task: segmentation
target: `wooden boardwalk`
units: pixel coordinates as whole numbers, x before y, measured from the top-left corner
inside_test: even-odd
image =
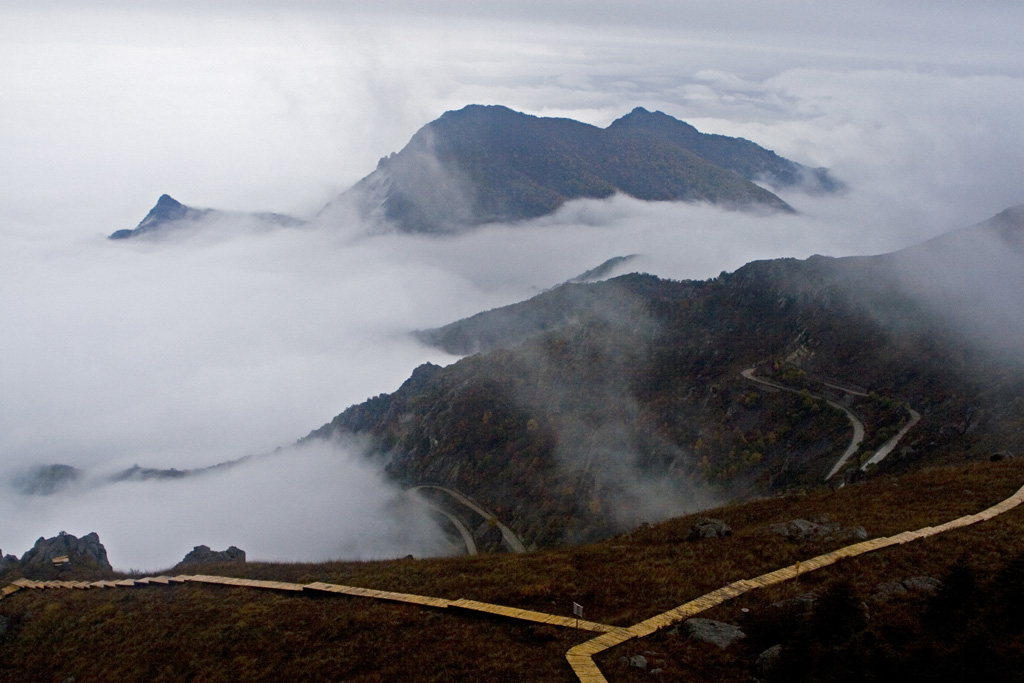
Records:
[[[842,559],[913,541],[994,518],[1020,505],[1024,500],[1024,486],[1015,493],[996,505],[974,514],[964,516],[940,525],[861,542],[749,579],[739,580],[629,627],[619,627],[557,615],[465,599],[449,599],[319,582],[304,584],[203,575],[158,576],[133,579],[94,581],[39,581],[20,579],[0,589],[0,601],[21,590],[130,588],[189,583],[209,584],[295,593],[309,592],[337,594],[418,605],[424,607],[485,613],[507,618],[595,632],[599,635],[570,649],[564,656],[581,683],[608,683],[592,657],[631,639],[645,637],[661,629],[680,622],[752,590],[780,583],[833,564]]]
[[[678,623],[749,591],[787,581],[809,572],[829,566],[844,558],[860,555],[894,545],[898,545],[991,519],[1012,509],[1024,502],[1024,487],[998,504],[980,512],[962,517],[940,525],[864,541],[752,578],[737,581],[627,628],[619,628],[571,648],[565,657],[582,683],[608,683],[593,659],[595,655],[631,639],[645,637],[660,629]]]
[[[177,576],[160,576],[110,581],[37,581],[29,579],[19,579],[0,589],[0,600],[20,590],[129,588],[171,584],[196,583],[291,592],[311,592],[339,594],[395,602],[419,605],[425,607],[487,613],[507,618],[601,633],[617,630],[614,626],[557,615],[465,599],[449,599],[319,582],[308,584],[255,580],[205,575],[181,575]]]

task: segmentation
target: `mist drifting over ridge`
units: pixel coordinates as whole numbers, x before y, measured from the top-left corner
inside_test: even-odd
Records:
[[[449,363],[453,358],[419,345],[407,334],[525,298],[618,255],[640,254],[630,268],[677,279],[710,277],[762,257],[882,253],[985,218],[1022,199],[1014,170],[1024,150],[1018,115],[1024,89],[1015,47],[998,39],[1014,10],[991,7],[970,21],[997,36],[989,42],[967,31],[956,57],[921,38],[891,42],[866,30],[848,37],[857,50],[824,52],[807,36],[787,50],[774,48],[771,30],[735,51],[728,15],[709,16],[706,35],[673,23],[647,42],[649,27],[630,27],[623,41],[597,25],[575,33],[567,22],[537,33],[497,15],[421,29],[362,15],[362,38],[342,10],[317,23],[301,12],[273,22],[261,13],[240,20],[229,38],[216,33],[227,18],[172,9],[160,15],[130,9],[108,23],[108,9],[74,11],[83,39],[73,42],[71,19],[45,20],[56,38],[33,45],[45,22],[39,14],[2,9],[18,38],[1,47],[5,187],[0,198],[0,351],[11,360],[0,371],[0,479],[29,466],[58,462],[102,472],[130,466],[199,467],[288,444],[351,404],[396,387],[422,362]],[[647,204],[623,197],[571,203],[525,227],[492,226],[459,237],[362,236],[353,223],[254,233],[244,223],[181,240],[111,247],[102,235],[133,225],[163,191],[191,205],[310,215],[442,111],[482,100],[538,114],[573,116],[602,126],[637,105],[664,110],[707,131],[746,137],[804,164],[830,166],[852,189],[843,197],[784,196],[799,216],[747,217],[701,205]],[[80,492],[60,501],[3,495],[0,548],[21,553],[41,534],[100,532],[117,567],[169,566],[194,544],[238,544],[256,558],[318,559],[404,553],[397,543],[352,543],[353,532],[330,522],[342,513],[328,506],[320,519],[289,506],[297,498],[355,500],[350,516],[366,509],[356,491],[390,491],[373,477],[351,474],[349,488],[330,457],[310,456],[285,478],[269,463],[223,475],[216,489],[260,491],[260,504],[281,500],[282,519],[332,527],[334,536],[309,533],[306,554],[285,542],[295,531],[223,512],[257,505],[246,494],[204,509],[210,528],[183,513],[179,485],[147,483],[145,497]],[[139,39],[140,30],[158,23],[192,30],[187,39]],[[928,11],[929,26],[959,15],[946,7]],[[157,549],[143,540],[155,528],[166,541]],[[506,36],[485,45],[474,35]],[[253,52],[254,41],[274,49]]]

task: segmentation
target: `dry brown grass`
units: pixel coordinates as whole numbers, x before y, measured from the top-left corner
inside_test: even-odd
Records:
[[[74,680],[276,680],[573,681],[563,652],[591,635],[508,621],[483,615],[385,603],[356,597],[300,595],[201,585],[82,591],[23,591],[0,602],[0,611],[11,623],[0,644],[0,681]],[[571,616],[572,601],[585,605],[587,619],[629,626],[737,579],[752,577],[841,546],[842,542],[793,543],[766,531],[767,524],[826,513],[844,525],[863,525],[872,538],[935,524],[980,510],[1005,498],[1024,483],[1024,462],[1009,461],[923,471],[897,479],[879,479],[835,491],[820,490],[723,508],[709,513],[730,523],[733,537],[690,544],[683,540],[696,515],[648,527],[597,544],[519,555],[349,563],[206,565],[201,573],[305,583],[320,581],[451,598],[461,597]],[[790,584],[753,592],[704,615],[737,622],[742,606],[754,611],[773,601],[847,579],[862,593],[881,582],[923,574],[939,575],[964,552],[983,573],[1024,548],[1024,511],[1015,510],[993,521],[842,562]],[[747,679],[754,644],[710,653],[664,633],[618,647],[599,659],[613,680],[629,680],[633,673],[618,668],[617,658],[628,653],[666,650],[666,672],[695,677],[722,675]]]

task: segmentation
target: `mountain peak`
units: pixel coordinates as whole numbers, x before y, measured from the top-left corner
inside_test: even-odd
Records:
[[[404,232],[451,232],[487,223],[525,221],[552,213],[567,201],[585,198],[604,199],[618,192],[646,201],[707,202],[734,209],[793,211],[787,203],[757,183],[768,177],[772,186],[789,187],[812,171],[747,141],[701,134],[691,126],[666,114],[637,107],[605,129],[572,119],[533,116],[499,105],[471,105],[446,113],[417,132],[403,150],[382,159],[376,170],[353,187],[348,197],[366,217],[383,218]],[[706,140],[715,139],[710,152]]]
[[[178,207],[183,206],[182,204],[169,195],[165,193],[160,196],[154,208],[165,207]]]
[[[632,111],[611,123],[608,129],[623,129],[635,127],[664,127],[682,129],[696,135],[701,135],[693,126],[681,120],[675,118],[659,110],[651,111],[643,107],[636,107]]]
[[[182,218],[187,214],[190,208],[179,202],[167,194],[162,194],[155,205],[140,224],[140,226],[148,220],[174,220]]]
[[[287,215],[272,213],[249,213],[226,211],[206,208],[202,209],[187,206],[165,193],[160,196],[153,207],[135,228],[118,230],[110,235],[108,239],[125,239],[152,233],[163,232],[163,228],[170,226],[180,226],[188,223],[205,219],[212,220],[230,218],[243,218],[253,220],[268,226],[289,227],[301,225],[304,221]]]
[[[116,231],[109,236],[110,239],[125,239],[150,232],[168,223],[199,218],[207,214],[210,210],[204,209],[195,209],[184,205],[165,193],[158,198],[157,202],[135,229],[124,229]]]

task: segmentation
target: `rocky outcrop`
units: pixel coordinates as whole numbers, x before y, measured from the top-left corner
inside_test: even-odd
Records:
[[[724,538],[732,535],[732,530],[723,520],[708,518],[701,518],[692,526],[686,538],[687,541],[696,541],[711,538]]]
[[[0,574],[12,569],[17,568],[19,565],[18,558],[13,555],[4,556],[2,550],[0,550]]]
[[[197,545],[183,559],[178,565],[223,562],[238,562],[243,563],[247,560],[245,551],[240,549],[235,546],[230,546],[227,550],[221,551],[214,551],[209,547],[205,545]]]
[[[827,515],[823,515],[809,519],[795,519],[785,523],[774,524],[769,527],[770,531],[792,541],[800,542],[817,540],[828,541],[844,541],[855,542],[867,539],[867,532],[863,527],[857,526],[844,528],[838,522],[832,521]]]
[[[97,534],[93,532],[79,538],[61,531],[57,536],[49,539],[39,538],[32,549],[25,553],[19,563],[19,567],[26,576],[32,576],[53,568],[61,558],[68,558],[60,563],[63,568],[73,569],[112,570],[106,551]]]

